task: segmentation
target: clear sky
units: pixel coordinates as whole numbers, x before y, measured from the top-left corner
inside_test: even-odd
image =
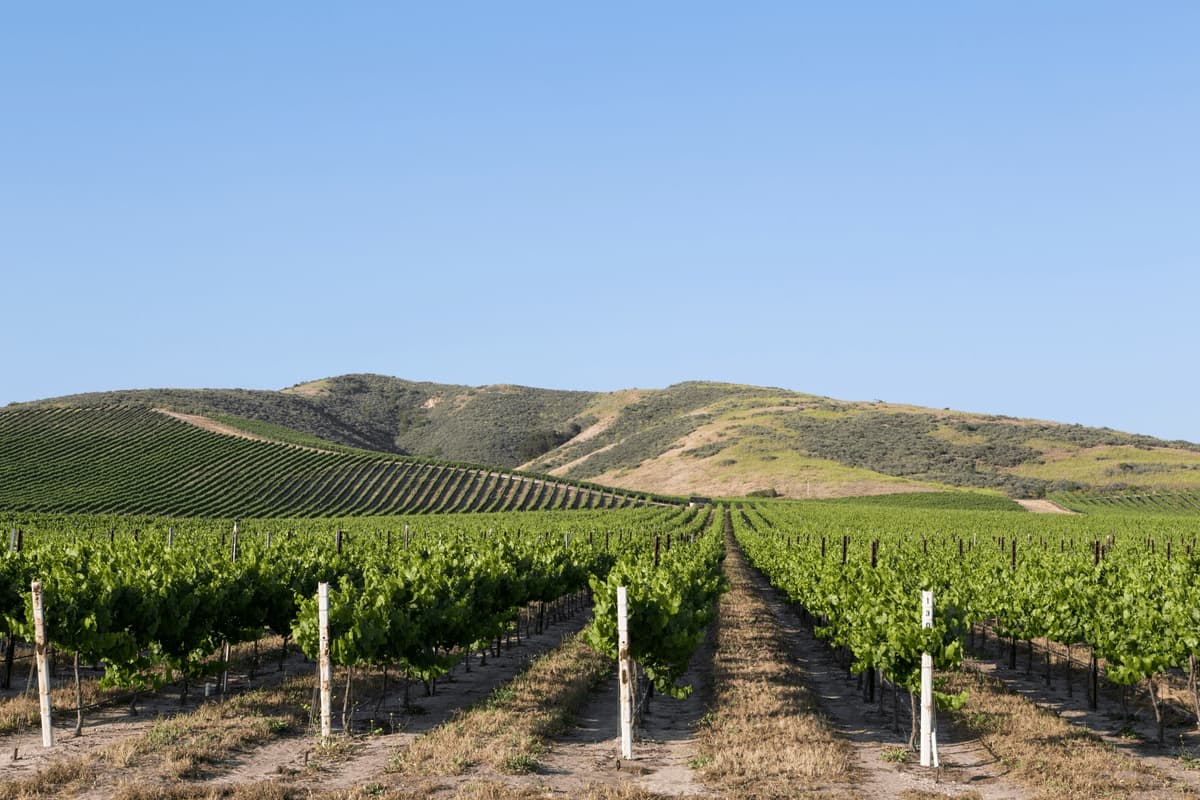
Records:
[[[90,390],[171,386],[273,388],[346,372],[377,372],[416,380],[602,390],[704,379],[777,386],[846,399],[873,399],[1090,424],[1200,442],[1200,3],[1079,2],[427,3],[6,3],[0,11],[0,404]]]

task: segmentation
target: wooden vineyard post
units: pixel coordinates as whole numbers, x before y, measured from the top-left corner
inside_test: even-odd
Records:
[[[922,652],[921,663],[921,707],[920,730],[920,766],[939,766],[937,754],[933,688],[933,663],[932,654]],[[933,628],[933,592],[925,589],[922,593],[922,628]]]
[[[223,667],[220,684],[220,693],[223,700],[228,692],[229,667],[229,663],[231,659],[231,648],[228,640],[222,641],[222,655]],[[232,563],[236,563],[238,558],[239,525],[238,520],[234,520],[231,541],[231,547],[230,554]]]
[[[627,760],[632,759],[633,712],[632,660],[629,654],[628,625],[628,604],[626,587],[617,587],[618,638],[618,668],[619,688],[621,757]]]
[[[48,662],[48,652],[45,628],[45,618],[43,600],[43,588],[40,581],[32,581],[31,588],[35,633],[35,653],[38,676],[40,713],[42,730],[42,742],[44,747],[49,748],[54,746],[54,736],[51,721],[51,705]]]
[[[318,661],[318,675],[321,711],[320,721],[322,742],[326,741],[331,734],[331,693],[332,677],[329,632],[329,583],[321,582],[318,587],[319,648]]]

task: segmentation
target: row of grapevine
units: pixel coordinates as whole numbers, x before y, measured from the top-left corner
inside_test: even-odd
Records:
[[[566,515],[544,513],[424,516],[404,521],[392,518],[331,521],[242,520],[234,530],[224,522],[110,517],[22,517],[22,547],[0,558],[0,630],[10,639],[32,640],[32,612],[28,588],[32,579],[44,583],[49,641],[58,649],[104,667],[103,684],[145,691],[178,680],[185,698],[189,683],[219,667],[212,656],[221,644],[255,641],[271,631],[293,638],[310,658],[317,653],[316,586],[331,583],[331,629],[333,662],[350,668],[391,665],[410,676],[433,680],[468,652],[511,628],[520,608],[603,585],[614,567],[631,575],[665,540],[661,572],[689,593],[696,571],[685,567],[689,553],[711,553],[713,536],[703,537],[707,514],[683,508],[647,508]],[[646,589],[647,616],[664,613],[665,581]],[[664,639],[662,646],[677,652],[680,641]],[[662,669],[664,682],[678,674]]]
[[[1121,492],[1075,492],[1056,495],[1051,499],[1072,510],[1091,514],[1100,513],[1136,513],[1200,515],[1200,491],[1132,490]]]
[[[635,551],[619,561],[606,575],[594,574],[590,583],[595,605],[595,624],[588,630],[588,641],[594,648],[615,658],[618,653],[617,588],[626,586],[629,606],[629,654],[641,666],[656,690],[674,697],[687,696],[691,687],[677,685],[715,616],[717,598],[728,587],[720,566],[724,556],[724,540],[717,526],[712,526],[714,511],[695,515],[691,525],[676,531],[674,548],[670,533],[651,550]]]
[[[879,670],[900,686],[915,688],[921,651],[932,653],[940,669],[957,665],[974,625],[985,623],[1013,641],[1041,639],[1088,649],[1111,681],[1122,686],[1144,682],[1161,723],[1160,682],[1169,669],[1189,670],[1200,653],[1200,551],[1195,547],[1200,525],[1169,517],[1056,518],[982,512],[880,512],[865,507],[830,511],[808,506],[756,508],[736,516],[736,535],[754,565],[817,620],[817,632],[850,654],[852,672]],[[935,628],[923,631],[919,625],[919,591],[932,588],[936,602]]]
[[[14,511],[134,514],[200,517],[332,516],[491,511],[620,508],[646,503],[646,496],[592,485],[492,469],[366,453],[333,452],[217,434],[148,409],[114,408],[106,409],[43,409],[0,412],[0,508]]]

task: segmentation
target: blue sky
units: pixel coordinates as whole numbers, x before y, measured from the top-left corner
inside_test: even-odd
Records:
[[[874,399],[1092,424],[1200,442],[1197,315],[1200,281],[1200,6],[1193,3],[353,3],[78,3],[8,4],[0,13],[0,266],[3,274],[1,404],[82,391],[159,386],[277,388],[328,375],[368,371],[421,380],[603,390],[707,379],[786,387],[846,399]]]

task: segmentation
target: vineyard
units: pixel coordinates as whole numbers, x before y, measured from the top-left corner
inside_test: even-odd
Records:
[[[1092,514],[1114,513],[1123,514],[1133,513],[1144,514],[1192,515],[1200,514],[1200,493],[1193,491],[1178,491],[1156,490],[1152,491],[1134,491],[1103,493],[1090,493],[1078,492],[1055,495],[1054,500],[1065,507],[1078,512]]]
[[[145,408],[14,410],[0,412],[0,509],[25,512],[123,514],[199,517],[286,517],[621,508],[642,504],[651,499],[644,495],[556,478],[546,478],[485,467],[405,458],[381,454],[336,452],[214,433],[147,409]]]
[[[941,497],[678,506],[511,513],[221,519],[15,512],[0,516],[10,547],[0,566],[0,629],[5,641],[0,743],[23,754],[0,798],[92,795],[138,798],[172,790],[175,797],[304,796],[475,797],[445,788],[446,775],[495,797],[587,796],[572,774],[646,798],[707,791],[713,797],[789,796],[798,785],[818,796],[959,797],[953,785],[985,787],[984,797],[1192,796],[1200,780],[1153,746],[1200,753],[1196,658],[1200,653],[1200,521],[1176,514],[1032,515],[1002,501]],[[614,755],[618,587],[629,592],[629,654],[644,676],[635,771],[596,769]],[[915,735],[921,654],[932,654],[950,772],[933,774],[901,768]],[[36,637],[30,584],[42,585],[57,734],[70,756],[37,753],[38,718],[31,643]],[[329,647],[334,679],[331,737],[319,736],[315,660],[320,652],[318,589],[328,584]],[[1141,734],[1082,734],[1026,698]],[[109,729],[124,730],[122,757],[146,785],[137,789],[107,765],[118,755],[93,743]],[[920,592],[934,591],[934,625],[920,625]],[[577,744],[569,732],[599,718],[594,740]],[[966,746],[1023,767],[1000,773]],[[264,765],[250,779],[242,775],[244,763]],[[1091,772],[1068,767],[1084,758]]]

